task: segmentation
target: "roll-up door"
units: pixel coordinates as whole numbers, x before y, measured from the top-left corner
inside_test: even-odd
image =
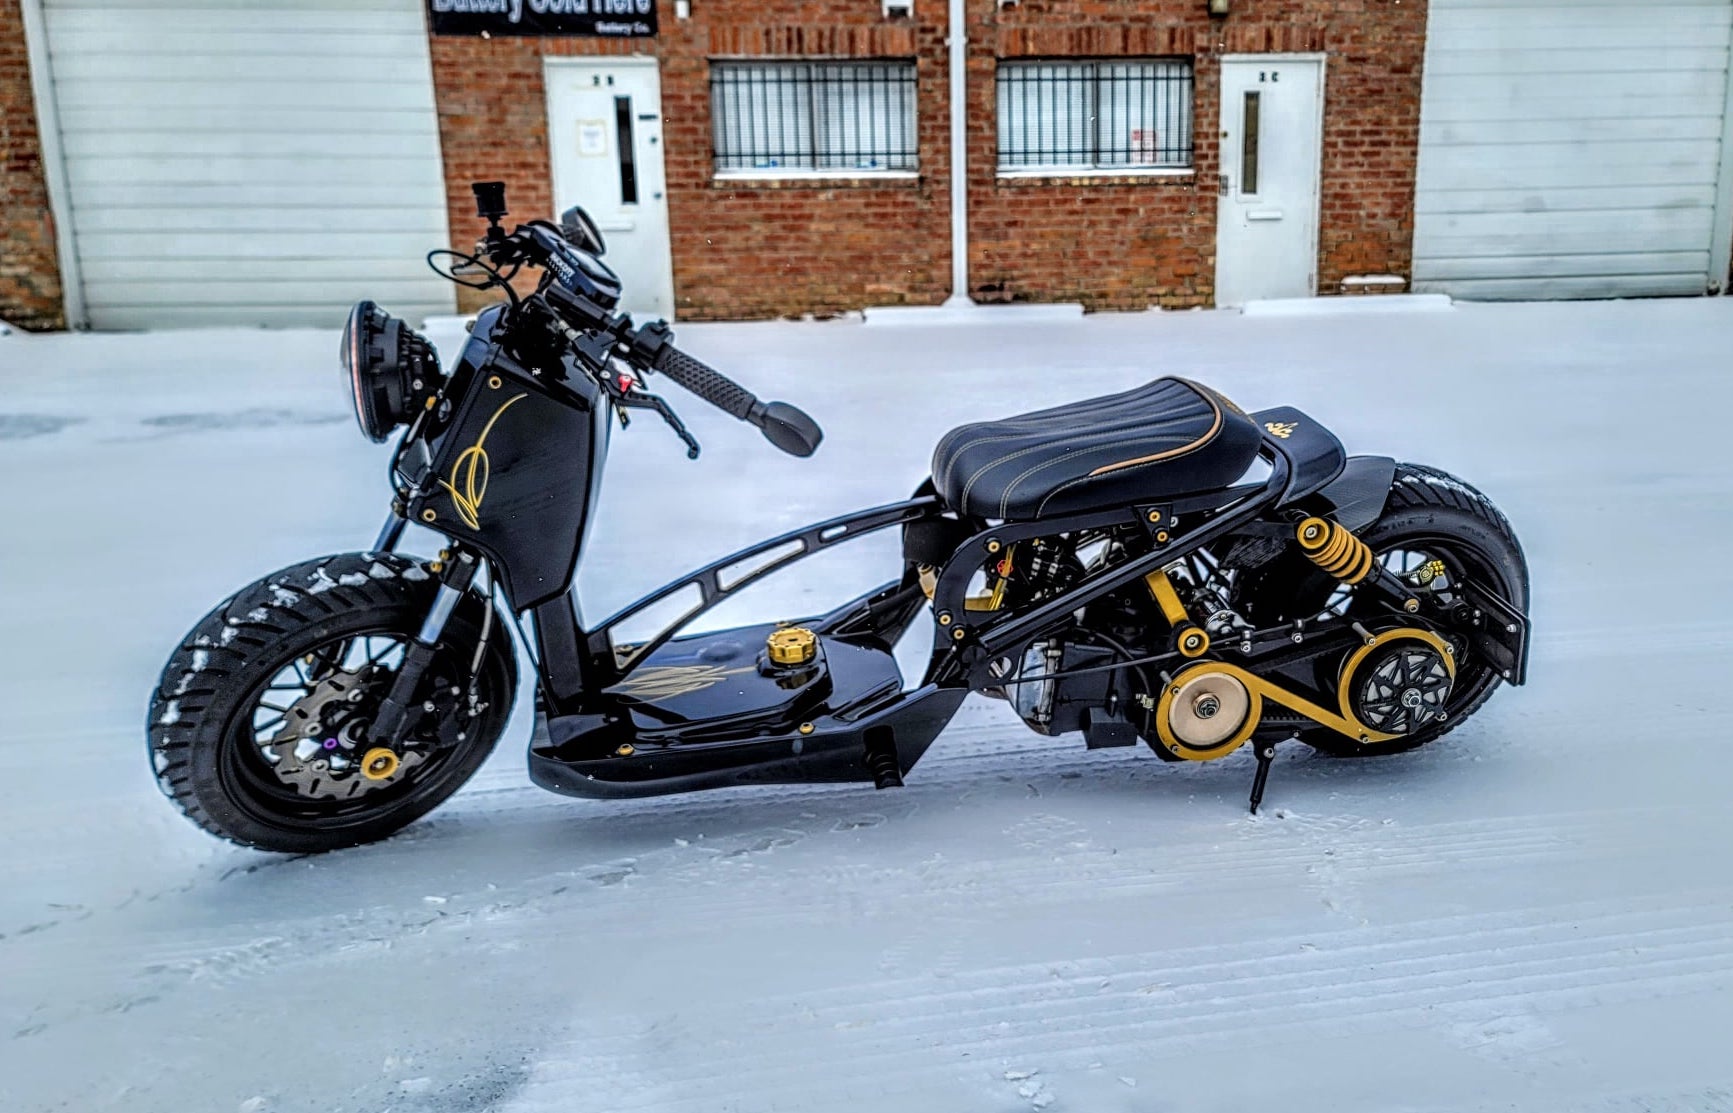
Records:
[[[67,185],[66,194],[86,324],[103,329],[219,324],[336,325],[352,301],[367,296],[410,319],[453,309],[453,291],[424,267],[425,252],[449,242],[427,37],[419,0],[207,0],[171,4],[148,0],[44,0],[44,20]]]

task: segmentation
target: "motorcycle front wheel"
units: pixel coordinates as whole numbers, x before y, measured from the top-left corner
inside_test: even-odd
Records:
[[[244,846],[285,853],[315,853],[376,841],[399,830],[443,802],[469,778],[491,752],[511,713],[517,680],[512,640],[493,603],[470,591],[455,608],[413,697],[409,731],[399,748],[379,746],[366,733],[435,597],[438,582],[420,565],[401,555],[354,553],[303,562],[257,581],[205,616],[170,657],[151,700],[147,741],[158,785],[189,819],[208,832]]]

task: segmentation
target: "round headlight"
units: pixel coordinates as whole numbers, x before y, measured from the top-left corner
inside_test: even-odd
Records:
[[[341,338],[340,362],[350,383],[358,425],[369,439],[381,443],[394,430],[409,421],[439,389],[437,356],[427,340],[408,328],[403,321],[386,313],[370,301],[362,301],[352,309]]]

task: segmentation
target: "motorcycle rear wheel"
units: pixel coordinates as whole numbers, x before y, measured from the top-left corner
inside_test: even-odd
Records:
[[[1390,570],[1401,573],[1418,553],[1444,562],[1454,582],[1469,576],[1526,613],[1529,594],[1528,570],[1522,549],[1506,517],[1478,490],[1442,470],[1407,463],[1399,465],[1383,515],[1358,535]],[[1445,705],[1445,718],[1395,740],[1363,744],[1325,728],[1305,730],[1300,739],[1322,752],[1341,757],[1379,756],[1409,751],[1438,739],[1460,725],[1486,702],[1502,681],[1496,671],[1462,645],[1457,646],[1457,675]]]
[[[459,788],[490,754],[509,717],[516,688],[516,661],[509,632],[490,601],[469,592],[454,610],[416,694],[407,745],[387,759],[365,742],[365,723],[389,686],[405,647],[431,607],[438,583],[413,560],[394,554],[353,553],[304,562],[258,580],[209,613],[189,632],[166,665],[150,706],[148,742],[158,786],[191,821],[210,833],[247,847],[285,853],[315,853],[376,841],[395,832],[440,804]],[[320,716],[343,720],[350,729],[326,728],[301,740],[292,729],[298,715],[320,726]],[[485,625],[487,641],[470,684]]]

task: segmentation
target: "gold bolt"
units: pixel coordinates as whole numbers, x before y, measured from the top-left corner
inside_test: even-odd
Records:
[[[798,729],[800,734],[807,735],[811,734],[815,728],[811,722],[803,722]]]
[[[500,377],[496,375],[489,378],[488,384],[491,389],[498,389],[502,386],[502,381]]]
[[[938,621],[941,626],[950,626],[953,620],[952,615],[948,612],[941,612],[938,617]]]
[[[616,756],[623,757],[628,757],[635,753],[635,748],[630,744],[621,744],[615,751]]]
[[[440,573],[443,571],[444,565],[441,561],[436,560],[429,563],[429,570],[434,573]]]
[[[1002,547],[1000,542],[995,539],[991,539],[986,543],[986,548],[989,553],[998,553]]]
[[[433,509],[429,508],[423,511],[421,516],[423,520],[430,523],[436,520],[436,513]]]
[[[1148,513],[1148,522],[1155,524],[1159,524],[1162,520],[1162,513],[1158,510],[1153,510]]]
[[[1419,607],[1419,600],[1411,597],[1404,602],[1404,607],[1407,612],[1414,613],[1418,611]]]
[[[1162,530],[1157,532],[1156,539],[1159,544],[1163,544],[1167,543],[1169,539],[1168,531]]]
[[[965,630],[959,627],[953,630],[953,634],[952,635],[954,640],[962,640],[966,635]]]

